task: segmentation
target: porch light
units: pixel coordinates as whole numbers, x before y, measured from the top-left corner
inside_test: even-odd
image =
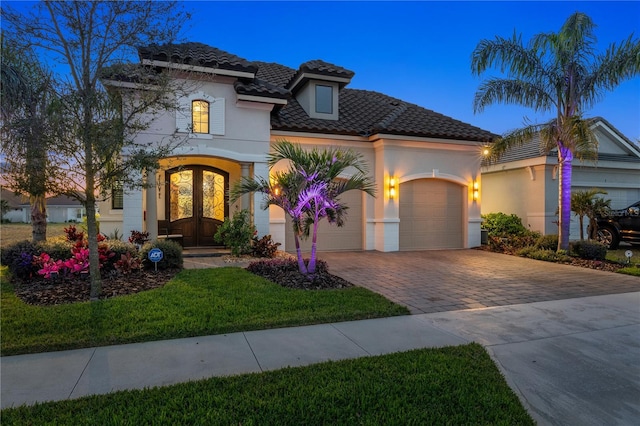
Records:
[[[477,201],[479,197],[479,184],[477,180],[474,180],[473,183],[473,201]]]
[[[482,156],[486,158],[490,155],[491,152],[489,147],[488,146],[484,146],[482,150]]]
[[[388,190],[389,195],[389,199],[394,199],[396,195],[396,180],[394,177],[390,177],[389,180],[389,186]]]

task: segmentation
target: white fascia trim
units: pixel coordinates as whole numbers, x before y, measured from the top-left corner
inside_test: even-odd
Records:
[[[293,89],[297,87],[302,81],[307,80],[311,80],[328,81],[348,84],[351,80],[349,78],[330,76],[323,75],[319,74],[307,73],[302,73],[295,81],[290,87]]]
[[[607,131],[619,144],[623,146],[636,156],[640,157],[640,149],[634,145],[630,145],[627,141],[620,137],[617,132],[612,129],[602,121],[598,120],[597,122],[592,125],[592,129],[599,127],[601,127]]]
[[[246,101],[240,100],[236,100],[236,106],[240,108],[254,109],[258,110],[269,111],[269,112],[273,110],[274,106],[273,104],[257,102]]]
[[[148,65],[174,69],[192,71],[218,75],[223,75],[235,77],[247,78],[251,79],[255,77],[254,73],[245,72],[198,66],[184,64],[180,64],[162,61],[143,59],[142,62],[144,65]]]
[[[581,181],[579,182],[572,182],[572,188],[600,188],[605,189],[609,188],[622,189],[637,189],[638,187],[637,183],[615,182],[605,182],[607,183],[599,182],[595,182]]]
[[[558,164],[557,157],[536,157],[534,158],[504,163],[495,164],[488,166],[482,166],[482,173],[500,172],[506,170],[523,169],[527,167],[554,165],[554,166]]]
[[[273,98],[263,97],[252,95],[244,95],[238,94],[237,97],[238,100],[257,102],[262,103],[266,103],[282,105],[286,105],[287,101],[284,99]]]
[[[365,142],[369,142],[369,138],[367,137],[348,135],[339,135],[320,133],[295,132],[291,131],[274,131],[272,130],[270,134],[272,137],[274,136],[295,138],[308,139],[338,140]],[[272,140],[276,140],[272,138]]]
[[[161,88],[155,85],[147,85],[138,83],[126,82],[114,80],[101,80],[102,84],[105,86],[124,88],[139,90],[160,90]]]
[[[412,148],[433,150],[454,151],[466,152],[477,151],[479,157],[480,155],[481,145],[469,143],[458,143],[442,142],[442,140],[436,139],[423,139],[415,138],[411,139],[407,138],[394,140],[386,138],[374,140],[373,145],[374,149],[391,148]]]

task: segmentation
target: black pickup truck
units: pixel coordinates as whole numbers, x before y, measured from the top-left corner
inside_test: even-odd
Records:
[[[598,218],[598,230],[597,239],[611,249],[616,249],[621,241],[627,242],[636,245],[640,245],[640,200],[634,204],[626,208],[618,210],[609,210],[607,214]]]

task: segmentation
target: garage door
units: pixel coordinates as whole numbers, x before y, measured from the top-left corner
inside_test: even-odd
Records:
[[[463,205],[465,198],[462,186],[448,181],[433,179],[422,179],[403,183],[400,187],[399,211],[400,223],[399,228],[400,238],[399,245],[401,250],[439,249],[446,248],[463,248]]]
[[[363,250],[363,225],[362,192],[354,190],[345,193],[340,196],[340,200],[345,203],[348,207],[345,223],[342,227],[338,227],[334,224],[330,225],[325,218],[321,220],[318,230],[317,248],[319,251],[354,250]],[[286,237],[285,241],[286,251],[291,252],[295,252],[295,244],[292,229],[291,219],[287,215],[286,226]],[[301,241],[301,246],[304,252],[309,252],[311,248],[311,241],[312,235],[310,235],[308,240]]]

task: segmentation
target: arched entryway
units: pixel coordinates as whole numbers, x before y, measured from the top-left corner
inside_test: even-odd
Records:
[[[165,211],[167,228],[166,232],[170,234],[182,234],[184,247],[209,246],[220,245],[212,239],[218,228],[229,214],[228,190],[229,186],[229,173],[213,167],[193,165],[186,165],[166,171],[166,184]],[[158,233],[162,234],[166,230],[160,229]]]

